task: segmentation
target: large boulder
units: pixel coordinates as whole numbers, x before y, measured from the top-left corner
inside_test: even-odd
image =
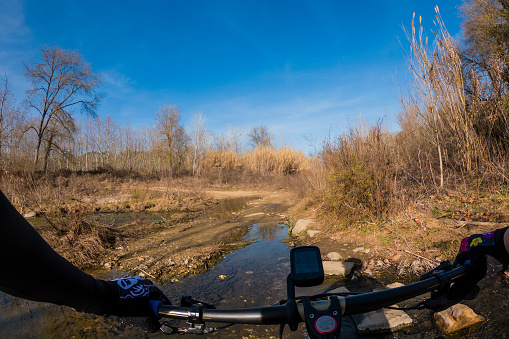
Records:
[[[294,236],[298,236],[300,233],[308,230],[309,226],[310,226],[316,221],[313,219],[299,219],[295,224],[293,228],[292,229],[292,235]]]
[[[405,312],[401,310],[387,309],[383,309],[370,312],[364,314],[362,319],[358,326],[359,332],[364,333],[380,333],[400,330],[411,325],[413,320]]]
[[[343,258],[341,254],[337,252],[329,252],[327,255],[327,257],[331,260],[335,261],[343,259]]]
[[[436,323],[440,330],[446,334],[448,334],[467,327],[471,326],[480,322],[484,321],[484,317],[478,315],[471,309],[467,306],[462,304],[457,304],[452,306],[447,309],[440,312],[436,312],[433,316]]]
[[[323,261],[323,267],[325,275],[329,275],[348,276],[351,272],[354,266],[354,262],[329,261]]]

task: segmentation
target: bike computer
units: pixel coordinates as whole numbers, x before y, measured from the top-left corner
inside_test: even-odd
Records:
[[[320,251],[318,247],[314,246],[302,246],[294,248],[290,251],[291,277],[294,285],[300,287],[307,287],[319,285],[324,281],[324,274]]]

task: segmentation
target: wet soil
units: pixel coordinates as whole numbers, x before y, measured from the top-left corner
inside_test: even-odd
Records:
[[[186,214],[190,218],[176,221],[172,217],[159,212],[151,212],[146,216],[136,214],[136,221],[119,226],[130,235],[124,245],[116,248],[103,259],[103,265],[109,268],[114,268],[159,281],[176,281],[188,275],[205,271],[221,259],[223,255],[245,245],[241,238],[247,231],[247,226],[257,223],[278,220],[285,221],[286,213],[292,202],[292,195],[285,192],[251,192],[246,196],[236,196],[222,200],[210,209]],[[216,192],[217,196],[225,196],[224,192]]]

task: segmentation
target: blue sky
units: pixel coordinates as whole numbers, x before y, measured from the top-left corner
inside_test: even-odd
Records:
[[[313,151],[307,140],[314,139],[316,148],[330,131],[333,135],[354,124],[360,115],[371,124],[381,118],[393,129],[397,129],[399,85],[406,84],[406,69],[403,47],[407,47],[401,25],[410,26],[413,12],[422,16],[423,24],[428,31],[433,28],[434,8],[437,4],[450,34],[459,38],[461,20],[457,13],[461,0],[379,1],[260,1],[168,0],[154,1],[0,0],[0,72],[6,74],[11,88],[21,103],[29,86],[23,75],[23,62],[38,61],[42,45],[78,50],[95,72],[104,74],[102,90],[106,95],[97,113],[103,119],[109,114],[114,121],[134,127],[154,125],[154,112],[163,104],[176,104],[180,109],[184,126],[189,129],[192,116],[200,110],[206,116],[208,128],[217,134],[225,131],[228,124],[239,127],[246,132],[254,126],[266,125],[277,140],[307,152]]]

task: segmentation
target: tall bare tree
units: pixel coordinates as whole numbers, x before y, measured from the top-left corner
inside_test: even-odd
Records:
[[[6,151],[13,153],[15,147],[19,142],[24,132],[25,116],[24,112],[17,106],[14,96],[9,89],[7,77],[2,79],[3,83],[3,88],[0,88],[0,163],[4,160]]]
[[[51,151],[56,140],[52,137],[55,130],[62,130],[62,135],[74,135],[75,127],[73,115],[76,107],[93,116],[102,96],[96,92],[101,80],[101,76],[92,72],[88,63],[75,51],[65,50],[58,47],[42,47],[41,52],[41,62],[36,62],[29,64],[25,64],[25,75],[34,87],[27,92],[28,96],[27,102],[30,108],[37,113],[38,118],[36,123],[32,127],[36,134],[37,138],[34,157],[34,169],[37,168],[43,143],[47,143],[45,151]],[[44,156],[45,162],[43,169],[47,166],[48,156]]]
[[[192,151],[192,169],[193,175],[195,174],[197,162],[205,156],[208,147],[209,135],[206,125],[206,118],[201,111],[195,115],[192,122],[192,133],[191,137]]]
[[[176,105],[162,105],[155,114],[158,132],[162,136],[161,145],[161,149],[163,154],[163,158],[167,159],[172,170],[176,170],[178,172],[184,169],[185,162],[189,145],[189,138],[180,122],[180,111]]]
[[[261,126],[253,127],[251,130],[248,134],[248,136],[250,140],[251,145],[255,148],[264,147],[272,147],[272,142],[273,136],[269,131],[267,127],[263,125],[259,125]]]

